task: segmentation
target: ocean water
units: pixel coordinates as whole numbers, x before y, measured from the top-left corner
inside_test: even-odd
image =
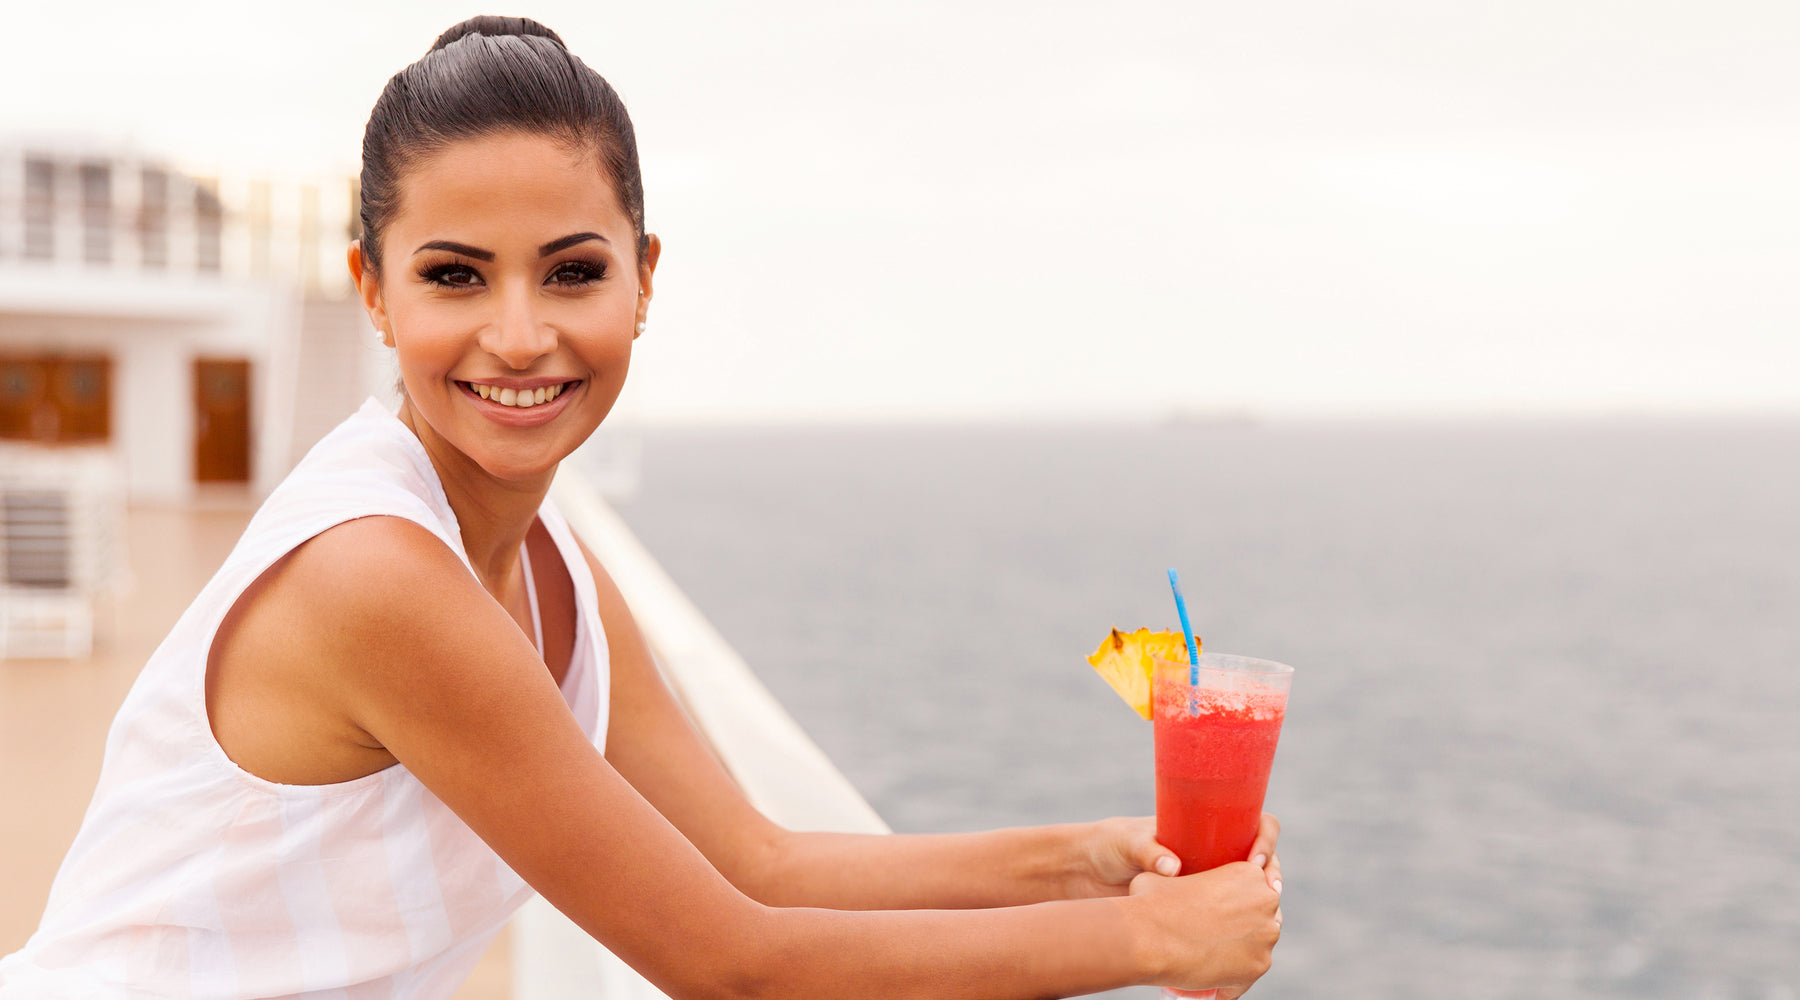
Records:
[[[1110,626],[1175,625],[1163,570],[1178,566],[1207,648],[1283,660],[1298,671],[1267,806],[1284,820],[1285,930],[1273,970],[1251,994],[1267,998],[1587,998],[1794,1000],[1800,996],[1800,424],[1792,423],[1594,423],[662,430],[645,434],[642,490],[621,508],[642,539],[896,831],[964,830],[1152,811],[1150,731],[1083,662]]]

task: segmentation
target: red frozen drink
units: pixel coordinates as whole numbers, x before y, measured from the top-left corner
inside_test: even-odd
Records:
[[[1197,670],[1188,664],[1157,659],[1154,664],[1153,697],[1157,830],[1158,841],[1178,854],[1184,876],[1248,858],[1260,826],[1262,808],[1291,683],[1292,668],[1275,662],[1209,652],[1201,656]],[[1165,990],[1165,996],[1207,997],[1212,993]]]
[[[1258,830],[1265,793],[1284,715],[1291,668],[1265,661],[1209,653],[1200,659],[1200,686],[1190,685],[1190,665],[1157,660],[1154,693],[1154,711],[1158,840],[1179,855],[1183,875],[1206,870],[1231,862],[1246,860]]]

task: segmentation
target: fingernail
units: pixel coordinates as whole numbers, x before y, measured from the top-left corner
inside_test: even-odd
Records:
[[[1282,881],[1283,880],[1277,879],[1272,882],[1272,888],[1276,891],[1278,895],[1281,894],[1283,886]]]
[[[1250,863],[1259,868],[1265,867],[1268,859],[1267,855],[1259,853],[1250,859]]]
[[[1172,877],[1178,875],[1180,870],[1180,864],[1176,858],[1169,856],[1164,856],[1155,861],[1155,869],[1159,874]]]

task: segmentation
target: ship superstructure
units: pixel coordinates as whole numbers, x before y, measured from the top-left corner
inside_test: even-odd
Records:
[[[353,187],[350,178],[296,179],[239,176],[182,169],[130,149],[74,139],[0,136],[0,440],[49,448],[102,448],[116,456],[130,498],[181,503],[213,484],[236,484],[256,494],[272,486],[310,444],[382,382],[381,360],[344,272],[343,249],[353,233]]]

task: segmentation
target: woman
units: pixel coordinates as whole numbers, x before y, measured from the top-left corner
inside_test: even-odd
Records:
[[[0,995],[448,997],[513,910],[535,889],[673,997],[837,997],[850,989],[895,998],[1050,996],[1146,982],[1242,991],[1267,968],[1280,923],[1274,820],[1267,821],[1251,861],[1180,879],[1153,874],[1175,863],[1142,819],[963,835],[873,837],[785,832],[749,807],[665,689],[619,592],[545,497],[558,463],[594,431],[616,399],[651,302],[660,242],[646,232],[633,128],[614,92],[543,26],[523,19],[475,18],[446,31],[426,56],[391,79],[366,128],[362,182],[363,235],[348,264],[374,327],[397,356],[405,393],[397,419],[371,402],[319,444],[258,512],[236,549],[148,664],[115,720],[97,793],[55,884],[40,931],[0,967]]]

